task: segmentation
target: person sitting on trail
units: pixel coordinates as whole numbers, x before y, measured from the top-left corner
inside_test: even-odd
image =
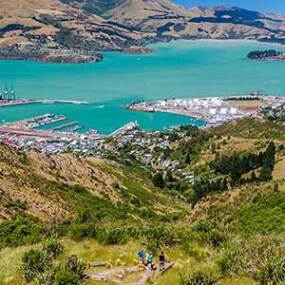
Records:
[[[144,264],[145,263],[145,259],[144,252],[143,250],[140,250],[137,255],[138,255],[139,260]]]
[[[152,270],[153,268],[153,256],[152,252],[149,251],[147,254],[146,259],[147,267]]]
[[[164,252],[162,251],[159,256],[159,270],[162,271],[165,269],[165,264],[166,260]]]

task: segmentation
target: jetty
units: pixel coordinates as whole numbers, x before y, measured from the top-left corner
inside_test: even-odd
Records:
[[[76,125],[76,126],[70,129],[69,128],[69,132],[73,132],[73,133],[78,131],[82,129],[84,127],[80,125]]]
[[[51,131],[57,131],[68,128],[68,127],[77,126],[78,126],[79,123],[77,121],[73,121],[73,122],[66,123],[55,127],[51,129],[53,130]]]
[[[125,133],[127,131],[132,130],[138,127],[138,125],[137,121],[133,122],[130,122],[124,125],[110,134],[109,133],[109,137],[111,137],[119,135],[122,133]]]

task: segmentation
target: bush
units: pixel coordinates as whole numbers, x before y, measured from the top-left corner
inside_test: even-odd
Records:
[[[76,285],[81,284],[81,281],[79,277],[64,269],[60,269],[56,274],[55,279],[55,285]]]
[[[84,273],[85,268],[85,264],[84,264],[79,260],[78,260],[77,256],[73,255],[71,255],[68,259],[65,265],[65,269],[69,272],[75,276],[79,278],[79,280],[83,280],[85,276]]]
[[[63,247],[61,243],[56,239],[48,239],[44,244],[44,250],[47,254],[53,258],[55,258],[59,256],[63,251]]]
[[[259,273],[259,280],[261,285],[284,285],[285,275],[285,257],[278,257],[270,256],[268,259],[262,266]]]
[[[153,184],[155,187],[164,188],[165,184],[163,177],[163,175],[159,172],[155,174],[152,179]]]
[[[23,256],[22,260],[23,264],[23,270],[25,278],[28,282],[32,281],[38,274],[43,274],[51,265],[51,261],[49,257],[42,251],[36,250],[31,250],[27,252]]]
[[[96,239],[101,243],[108,245],[125,244],[128,240],[128,234],[125,228],[117,227],[113,227],[111,228],[98,228],[96,235]]]
[[[189,255],[200,261],[204,260],[208,258],[210,254],[209,250],[207,248],[203,247],[198,244],[194,242],[190,242],[186,243],[186,241],[183,246],[184,251]]]
[[[194,224],[192,228],[194,231],[202,233],[208,233],[214,229],[215,227],[215,225],[214,225],[210,222],[206,220],[200,220]]]
[[[88,237],[93,238],[97,237],[96,236],[96,226],[92,224],[76,224],[72,225],[69,231],[69,236],[74,240],[78,241]]]
[[[208,269],[204,270],[199,270],[192,273],[190,273],[183,275],[180,276],[180,285],[216,285],[220,284],[219,281],[219,277],[212,271]]]
[[[0,224],[0,248],[9,246],[12,247],[38,242],[42,238],[43,232],[43,227],[39,223],[32,219],[25,217],[21,217],[23,218],[18,218],[14,220],[8,221]]]
[[[219,261],[218,259],[218,267],[220,272],[224,275],[233,273],[234,274],[239,274],[241,270],[245,267],[246,259],[244,253],[240,247],[242,245],[233,245],[226,248],[223,255]]]
[[[215,247],[217,247],[219,246],[227,240],[227,239],[226,235],[222,232],[218,230],[215,229],[210,232],[206,234],[206,237],[209,243]]]
[[[146,241],[151,247],[155,247],[157,249],[163,246],[173,246],[176,244],[177,240],[177,234],[174,227],[168,227],[164,225],[158,224],[152,224],[151,226],[144,228],[141,232],[141,237],[142,241]]]

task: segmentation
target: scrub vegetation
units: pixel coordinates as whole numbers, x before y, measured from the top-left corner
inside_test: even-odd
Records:
[[[139,165],[123,164],[75,156],[68,154],[40,159],[41,154],[28,153],[23,161],[23,155],[1,145],[1,193],[0,211],[1,215],[0,232],[0,284],[88,284],[112,284],[104,281],[93,281],[86,279],[94,270],[86,266],[91,262],[106,261],[111,268],[131,266],[138,263],[136,254],[142,248],[152,250],[155,256],[163,249],[168,261],[175,261],[175,265],[162,276],[149,278],[148,284],[213,285],[217,284],[226,285],[283,285],[285,276],[285,250],[283,245],[285,225],[285,181],[279,168],[285,159],[283,135],[277,131],[282,126],[276,125],[276,138],[269,141],[261,126],[272,122],[247,121],[251,132],[247,133],[242,119],[229,129],[227,125],[213,129],[200,131],[192,135],[192,139],[187,144],[176,141],[174,151],[167,154],[181,160],[195,176],[195,181],[177,181],[173,173],[155,174]],[[123,284],[135,284],[136,274],[128,274]],[[17,173],[11,172],[17,165]]]

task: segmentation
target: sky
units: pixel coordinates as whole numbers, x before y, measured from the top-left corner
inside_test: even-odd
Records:
[[[244,8],[256,10],[262,12],[266,12],[285,13],[285,0],[172,0],[175,2],[181,5],[188,6],[188,7],[195,6],[215,6],[219,5],[230,6],[236,6]]]

